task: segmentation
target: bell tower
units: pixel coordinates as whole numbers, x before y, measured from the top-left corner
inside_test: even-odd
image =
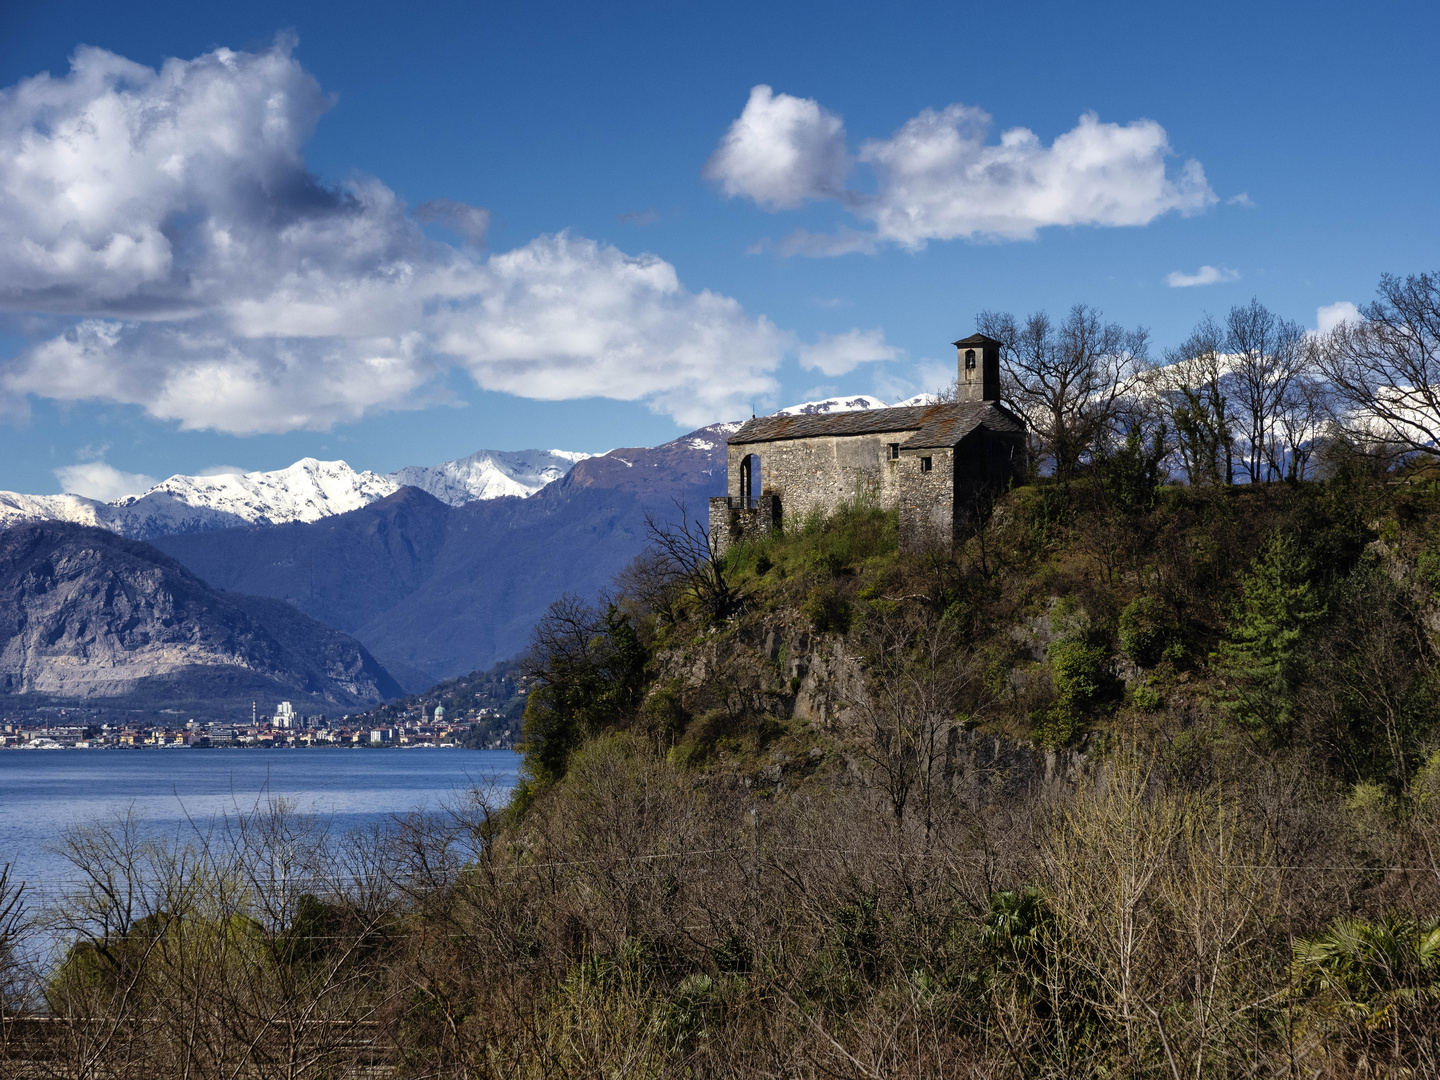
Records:
[[[953,343],[957,349],[958,377],[958,401],[963,402],[1000,401],[1000,375],[999,354],[1001,342],[978,333]]]

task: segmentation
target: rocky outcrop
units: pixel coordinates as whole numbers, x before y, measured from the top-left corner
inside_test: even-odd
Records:
[[[59,522],[42,522],[0,531],[0,693],[66,700],[119,699],[138,695],[155,704],[227,697],[285,696],[315,705],[349,709],[401,694],[397,682],[356,641],[280,602],[219,592],[148,544],[126,540],[106,530]]]
[[[708,709],[807,720],[814,731],[834,739],[847,769],[858,770],[861,762],[852,752],[856,739],[866,738],[860,724],[869,696],[863,658],[850,650],[846,636],[814,633],[794,613],[778,613],[739,627],[735,633],[720,634],[659,656],[660,686],[679,685],[688,710],[694,715]],[[1088,767],[1088,756],[1080,749],[1047,750],[956,722],[945,734],[943,781],[949,790],[972,806],[1037,794],[1051,785],[1075,783]],[[809,756],[793,758],[779,752],[746,785],[781,786],[822,766],[823,751],[813,750]]]

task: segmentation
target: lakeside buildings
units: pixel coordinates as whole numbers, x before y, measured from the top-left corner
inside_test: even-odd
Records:
[[[501,710],[490,708],[475,709],[466,718],[446,719],[443,708],[436,719],[426,721],[423,705],[378,729],[369,715],[345,716],[336,720],[296,713],[287,701],[273,716],[257,716],[252,722],[210,721],[127,726],[82,724],[48,721],[7,721],[0,724],[0,747],[15,749],[148,749],[243,747],[454,747],[463,745],[491,749],[513,749],[520,732],[511,728],[492,730]]]

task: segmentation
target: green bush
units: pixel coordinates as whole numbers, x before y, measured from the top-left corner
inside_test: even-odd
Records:
[[[656,738],[663,740],[671,739],[683,731],[689,720],[689,715],[683,706],[681,698],[681,682],[677,679],[670,681],[653,691],[645,701],[641,710],[641,717],[645,730]]]
[[[1074,708],[1060,702],[1056,702],[1046,709],[1035,712],[1031,716],[1032,734],[1036,744],[1045,749],[1058,749],[1069,744],[1080,731],[1080,717]]]
[[[827,544],[812,552],[809,561],[811,568],[823,574],[830,576],[840,576],[849,566],[848,545],[838,544]]]
[[[1168,450],[1165,425],[1161,424],[1152,434],[1148,447],[1138,427],[1132,427],[1123,445],[1114,451],[1101,454],[1097,463],[1102,489],[1114,504],[1129,512],[1149,511],[1155,506],[1157,488],[1169,475],[1162,465]]]
[[[1061,705],[1074,709],[1083,709],[1092,703],[1102,688],[1108,659],[1108,655],[1102,647],[1077,640],[1061,640],[1051,645],[1049,652],[1057,698]]]
[[[1440,596],[1440,552],[1428,548],[1419,555],[1417,562],[1417,575],[1430,589],[1435,595]]]
[[[1159,691],[1148,683],[1142,684],[1136,684],[1131,687],[1130,692],[1131,703],[1136,707],[1147,712],[1153,712],[1158,710],[1163,702],[1163,698]]]
[[[1171,641],[1173,629],[1160,602],[1151,596],[1140,596],[1131,601],[1121,612],[1118,622],[1118,634],[1121,646],[1127,656],[1141,667],[1152,667],[1165,657]]]

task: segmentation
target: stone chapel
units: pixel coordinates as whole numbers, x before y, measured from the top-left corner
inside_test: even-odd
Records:
[[[745,537],[781,528],[786,521],[799,523],[814,511],[833,512],[843,502],[869,498],[886,510],[898,510],[901,549],[913,551],[935,546],[951,547],[964,538],[988,498],[1024,472],[1026,446],[1024,422],[1000,402],[1000,343],[979,333],[954,343],[957,349],[958,402],[816,415],[752,417],[728,441],[728,495],[710,499],[710,533],[721,550]]]

